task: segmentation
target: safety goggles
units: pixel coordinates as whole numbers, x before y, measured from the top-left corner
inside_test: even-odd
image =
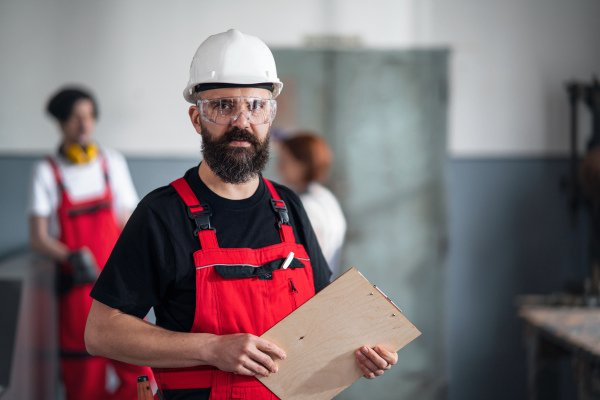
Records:
[[[242,115],[248,120],[250,124],[264,124],[272,122],[276,114],[277,104],[275,100],[252,97],[231,97],[227,98],[209,99],[198,101],[198,105],[202,119],[208,122],[220,125],[228,125],[238,119]]]

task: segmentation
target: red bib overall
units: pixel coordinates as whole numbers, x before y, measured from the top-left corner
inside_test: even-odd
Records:
[[[238,333],[248,333],[259,336],[315,294],[313,276],[309,258],[303,246],[296,243],[285,205],[270,182],[264,179],[272,197],[271,204],[278,217],[276,225],[274,218],[273,230],[279,225],[281,243],[257,249],[243,248],[219,248],[215,231],[210,225],[209,218],[212,214],[209,205],[200,203],[185,180],[181,178],[171,183],[188,206],[188,215],[197,222],[198,228],[196,232],[202,248],[194,253],[196,272],[196,302],[194,323],[191,332],[201,332],[222,335]],[[208,366],[191,368],[171,369],[153,369],[156,381],[161,390],[211,388],[210,400],[242,399],[263,400],[278,398],[254,377],[237,375]],[[279,268],[290,252],[294,252],[294,260],[288,269]]]
[[[137,376],[144,374],[149,375],[149,368],[129,365],[101,357],[90,357],[86,350],[84,340],[84,332],[88,314],[93,300],[89,295],[94,284],[72,285],[69,291],[61,295],[59,301],[59,342],[61,353],[61,365],[67,400],[92,399],[137,399]],[[48,158],[59,189],[59,206],[57,211],[61,232],[59,240],[72,251],[85,247],[89,248],[93,255],[99,270],[103,268],[120,234],[121,229],[118,225],[113,211],[107,164],[105,157],[99,154],[105,180],[105,191],[101,196],[77,203],[71,199],[65,188],[59,168],[53,158]],[[122,383],[111,396],[106,389],[106,364],[111,364]],[[69,275],[71,267],[66,263],[61,265],[61,273]]]

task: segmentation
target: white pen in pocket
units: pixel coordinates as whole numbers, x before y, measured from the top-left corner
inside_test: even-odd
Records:
[[[290,252],[284,261],[280,268],[283,269],[284,269],[288,268],[292,261],[294,257],[294,253],[292,252]]]

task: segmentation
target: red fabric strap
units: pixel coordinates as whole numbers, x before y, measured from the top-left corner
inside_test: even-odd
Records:
[[[203,230],[198,232],[199,241],[200,241],[202,249],[214,248],[218,248],[219,247],[218,242],[216,236],[215,230],[211,229],[207,229],[209,230]]]
[[[172,185],[183,200],[188,208],[189,212],[194,213],[200,212],[204,210],[199,201],[187,182],[184,178],[180,178],[170,183]],[[216,236],[215,231],[211,229],[198,231],[198,235],[202,249],[215,248],[219,248]],[[295,243],[295,239],[292,227],[289,225],[283,224],[279,224],[280,237],[283,243]],[[285,207],[285,204],[278,194],[271,182],[263,177],[263,179],[272,197],[278,206]]]
[[[102,153],[97,154],[99,155],[103,172],[104,174],[106,184],[109,185],[109,179],[108,166],[106,157],[104,157]]]
[[[212,387],[213,373],[217,370],[213,367],[197,367],[199,368],[179,369],[157,368],[152,369],[158,388],[162,390],[193,389],[200,388],[208,388]]]
[[[187,182],[184,178],[179,178],[171,183],[188,208],[190,213],[196,213],[204,210],[200,203]],[[203,249],[214,248],[219,248],[215,231],[211,229],[198,231],[198,235],[202,250]]]
[[[263,177],[263,181],[264,181],[273,199],[277,200],[281,200],[280,196],[278,194],[273,185],[270,181]]]
[[[186,180],[182,177],[170,183],[176,190],[187,206],[189,206],[191,211],[193,206],[193,212],[204,210],[200,205],[200,203],[190,187]]]
[[[290,225],[282,224],[280,222],[279,227],[280,235],[282,242],[295,243],[295,239],[293,229]],[[275,189],[273,185],[270,181],[263,177],[263,179],[272,197],[275,201],[278,206],[286,207],[284,201],[280,197]]]
[[[160,390],[171,390],[209,388],[213,388],[216,378],[218,383],[224,379],[231,384],[242,386],[251,386],[264,387],[254,376],[235,375],[221,371],[212,366],[198,366],[200,367],[182,368],[151,368],[157,384]]]
[[[52,157],[47,157],[47,161],[48,161],[52,169],[58,186],[61,190],[61,191],[64,190],[63,182],[62,181],[62,177],[56,163]]]

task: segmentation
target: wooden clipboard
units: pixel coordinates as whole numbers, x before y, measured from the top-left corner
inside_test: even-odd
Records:
[[[273,342],[286,351],[286,360],[277,360],[278,372],[267,377],[257,377],[260,381],[282,400],[328,400],[340,393],[363,375],[355,360],[355,351],[365,345],[371,347],[379,345],[391,351],[397,351],[421,334],[402,314],[399,308],[378,289],[372,285],[356,269],[352,268],[267,331],[261,337]]]

